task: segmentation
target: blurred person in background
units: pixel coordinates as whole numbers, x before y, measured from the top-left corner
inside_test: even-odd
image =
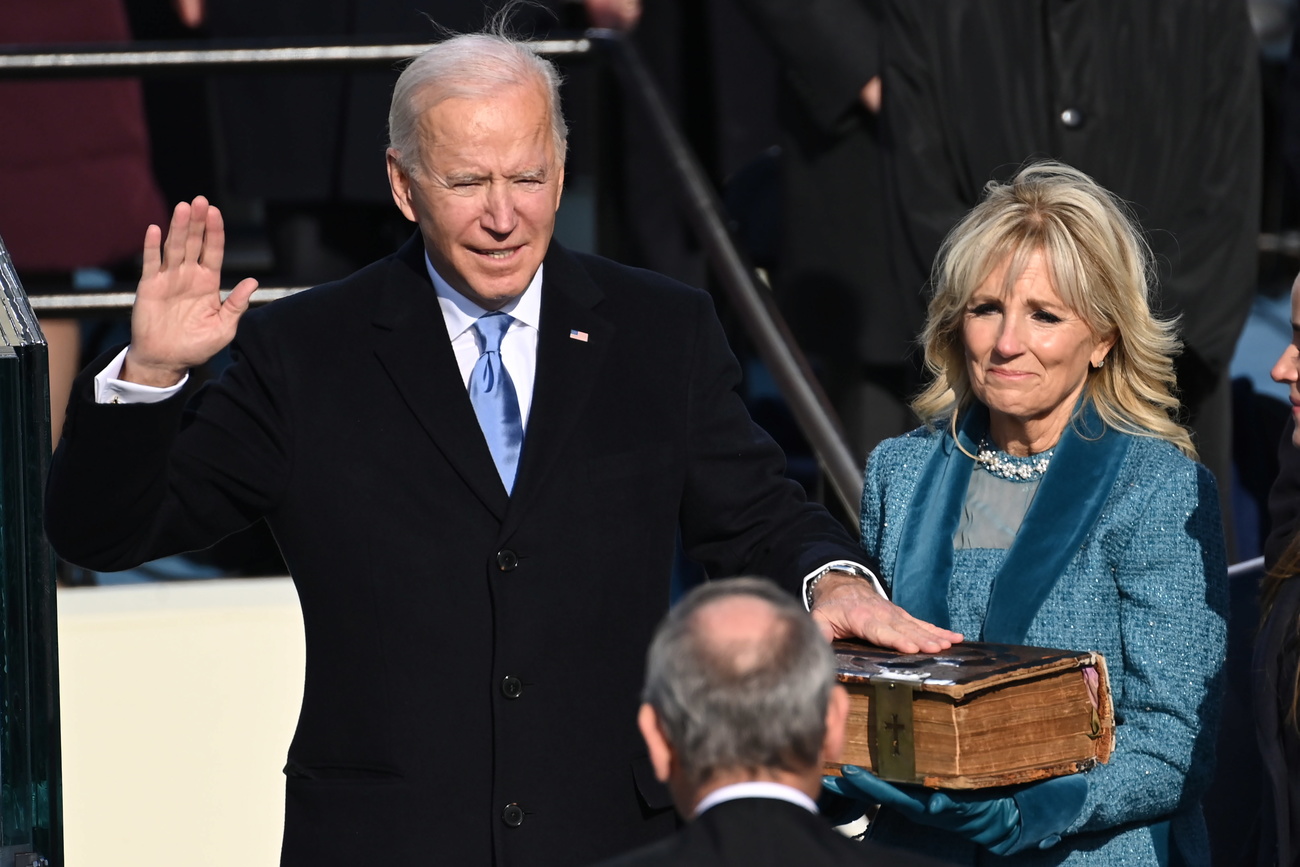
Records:
[[[136,80],[87,78],[43,81],[0,81],[0,115],[7,130],[0,137],[0,233],[28,294],[71,291],[75,280],[91,277],[107,284],[115,273],[130,273],[138,268],[138,226],[159,220],[167,213],[153,176],[139,84]],[[131,39],[122,0],[13,0],[0,14],[0,43],[30,45],[62,43],[126,42]],[[72,380],[80,365],[80,328],[76,319],[40,319],[48,345],[52,442],[58,441]]]
[[[921,362],[915,339],[925,321],[921,285],[905,286],[895,273],[890,233],[880,111],[882,53],[881,4],[859,0],[818,0],[812,3],[790,3],[783,0],[735,0],[773,51],[782,74],[776,100],[781,143],[779,159],[780,239],[769,269],[776,299],[798,342],[808,355],[849,436],[850,448],[861,462],[879,441],[911,430],[918,422],[909,405],[921,382]]]
[[[977,203],[988,180],[1006,176],[1031,158],[1054,158],[1081,170],[1131,204],[1154,252],[1158,272],[1156,312],[1177,317],[1185,350],[1176,363],[1183,420],[1191,426],[1201,459],[1229,487],[1230,413],[1227,367],[1253,297],[1260,206],[1260,95],[1258,53],[1243,0],[742,0],[780,58],[793,99],[785,166],[798,194],[787,201],[787,250],[794,238],[805,248],[789,253],[784,305],[809,305],[797,318],[822,322],[833,336],[842,317],[855,317],[856,337],[841,338],[855,348],[865,389],[893,389],[905,401],[910,387],[878,363],[902,369],[922,324],[924,291],[931,265],[947,232]],[[899,423],[896,404],[876,403],[876,412]],[[855,413],[872,410],[840,409],[851,427]]]
[[[1278,537],[1260,591],[1260,623],[1252,661],[1252,681],[1258,741],[1267,780],[1261,817],[1259,863],[1287,867],[1300,864],[1300,579],[1300,533],[1283,521],[1276,521],[1274,535]],[[1271,370],[1274,380],[1290,385],[1293,422],[1300,409],[1300,276],[1291,290],[1292,339]],[[1288,480],[1278,479],[1288,493],[1275,492],[1274,508],[1284,504],[1295,510],[1295,476]],[[1288,429],[1289,439],[1283,446],[1300,451],[1300,436],[1294,423]],[[1296,462],[1283,463],[1283,472],[1294,472]]]

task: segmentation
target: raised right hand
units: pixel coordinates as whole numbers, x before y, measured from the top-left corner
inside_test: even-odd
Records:
[[[224,250],[224,227],[220,211],[200,195],[191,203],[176,204],[165,243],[159,226],[150,225],[145,234],[143,268],[132,313],[131,342],[120,375],[123,380],[163,388],[179,383],[189,369],[207,361],[233,340],[240,316],[248,309],[250,295],[257,287],[256,279],[246,278],[238,284],[223,303],[220,294],[220,271]]]

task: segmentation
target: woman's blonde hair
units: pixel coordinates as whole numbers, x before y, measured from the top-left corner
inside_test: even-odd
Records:
[[[1107,426],[1134,435],[1163,438],[1194,459],[1196,453],[1186,429],[1174,420],[1178,407],[1172,358],[1182,349],[1173,321],[1156,320],[1151,311],[1152,275],[1150,250],[1124,204],[1084,173],[1058,162],[1042,161],[1023,167],[1009,183],[989,182],[983,201],[960,221],[943,241],[932,274],[933,291],[923,336],[925,363],[934,378],[911,406],[927,425],[946,417],[955,432],[958,417],[973,401],[961,331],[971,295],[1002,263],[1009,263],[1005,283],[1012,285],[1036,251],[1043,254],[1054,289],[1099,338],[1116,338],[1102,368],[1091,369],[1082,394]]]

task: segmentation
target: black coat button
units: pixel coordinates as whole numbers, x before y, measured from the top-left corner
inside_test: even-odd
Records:
[[[512,803],[506,806],[502,813],[502,820],[508,827],[519,827],[522,823],[524,819],[524,811],[518,804]]]
[[[522,683],[519,678],[512,676],[507,676],[502,680],[501,689],[504,696],[509,699],[515,699],[521,696],[522,692]]]
[[[514,570],[518,565],[519,560],[515,552],[507,548],[497,552],[496,558],[496,562],[500,570],[507,572]]]
[[[1082,126],[1084,122],[1084,114],[1079,110],[1075,108],[1067,108],[1060,112],[1061,123],[1067,128],[1072,129],[1076,129]]]

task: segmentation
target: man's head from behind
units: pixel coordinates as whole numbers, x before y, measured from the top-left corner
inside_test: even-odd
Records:
[[[487,310],[499,309],[526,289],[549,247],[563,184],[567,131],[559,106],[559,76],[554,66],[522,43],[497,33],[457,35],[429,48],[404,70],[395,87],[389,118],[388,171],[394,199],[407,218],[418,223],[434,269],[458,291]]]
[[[794,599],[765,579],[739,578],[706,583],[686,596],[661,623],[650,648],[639,723],[658,777],[668,783],[680,811],[687,816],[707,792],[731,783],[756,780],[783,782],[816,796],[823,762],[838,755],[843,739],[848,696],[835,682],[833,653],[815,624]]]

